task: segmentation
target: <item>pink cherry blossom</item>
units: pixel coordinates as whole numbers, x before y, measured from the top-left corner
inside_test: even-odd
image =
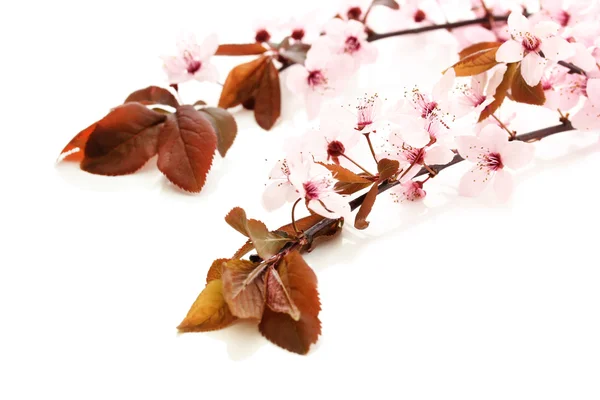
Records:
[[[364,24],[354,20],[350,20],[346,21],[336,18],[329,21],[325,26],[325,35],[320,37],[317,41],[324,41],[334,54],[346,54],[351,56],[354,61],[355,68],[362,64],[368,64],[372,63],[376,60],[378,52],[374,44],[368,42]]]
[[[289,180],[290,170],[288,158],[277,161],[270,174],[269,178],[271,182],[266,188],[263,194],[262,201],[264,208],[270,211],[280,208],[287,202],[293,202],[299,197],[294,187]]]
[[[361,20],[365,18],[365,14],[372,2],[372,0],[344,0],[338,10],[338,15],[344,19],[351,20]]]
[[[375,132],[388,124],[388,116],[382,100],[377,93],[370,95],[366,92],[365,95],[357,98],[355,102],[343,104],[332,104],[327,106],[321,114],[321,126],[325,126],[329,129],[338,129],[363,133]]]
[[[303,96],[305,100],[307,114],[310,120],[315,118],[318,114],[324,100],[333,98],[338,95],[345,82],[353,73],[351,57],[346,54],[334,55],[330,54],[329,50],[323,43],[317,43],[308,51],[306,60],[304,65],[296,64],[290,67],[287,73],[287,86],[293,93]]]
[[[180,39],[177,44],[177,49],[178,55],[174,56],[163,56],[164,68],[170,84],[179,84],[191,80],[216,82],[218,75],[216,67],[209,62],[212,55],[216,53],[218,46],[217,36],[213,34],[207,37],[200,46],[198,45],[195,35],[189,34]]]
[[[290,169],[289,180],[294,187],[297,193],[297,198],[301,198],[305,200],[307,207],[316,213],[325,217],[332,218],[346,217],[348,220],[350,216],[350,207],[345,197],[335,192],[334,187],[336,182],[328,169],[321,165],[308,160],[307,162],[299,163],[290,165]]]
[[[567,74],[568,70],[566,68],[559,66],[554,66],[546,70],[541,80],[543,90],[545,94],[546,100],[544,107],[554,110],[568,111],[575,106],[578,102],[580,94],[568,89],[567,81],[570,79]]]
[[[392,188],[391,191],[392,196],[395,202],[400,203],[407,201],[413,202],[420,201],[426,196],[426,192],[423,188],[423,182],[409,180],[399,184]]]
[[[479,136],[460,136],[456,138],[459,154],[465,159],[475,163],[474,167],[464,175],[460,182],[459,193],[465,196],[474,197],[480,194],[490,182],[494,179],[494,189],[500,201],[507,201],[512,191],[513,185],[512,175],[505,168],[516,169],[521,168],[528,164],[533,158],[534,148],[531,144],[515,141],[509,141],[506,132],[494,125],[489,125],[484,128]]]
[[[500,84],[507,69],[505,65],[500,65],[493,73],[488,82],[487,73],[483,73],[472,77],[469,85],[463,83],[456,86],[453,92],[453,101],[450,101],[450,109],[457,117],[461,117],[471,113],[478,119],[481,112],[490,104],[494,101],[494,95],[499,84]]]
[[[303,153],[311,154],[316,161],[325,161],[340,164],[340,158],[358,144],[361,135],[356,132],[351,130],[341,129],[333,125],[322,125],[320,130],[309,130],[303,137],[303,143],[299,146]]]
[[[575,1],[567,0],[541,0],[541,14],[554,21],[564,28],[576,25],[588,19],[587,15],[594,0],[579,0]]]
[[[587,98],[580,111],[577,112],[571,119],[573,125],[576,129],[583,130],[596,130],[600,129],[600,78],[589,78],[586,83],[585,91]]]
[[[508,19],[508,28],[511,38],[501,45],[496,54],[496,60],[500,62],[511,63],[522,61],[521,66],[521,74],[528,85],[535,86],[540,82],[548,59],[555,61],[563,60],[574,55],[574,48],[564,39],[557,35],[561,25],[551,21],[541,21],[532,27],[530,21],[520,13],[512,12]]]

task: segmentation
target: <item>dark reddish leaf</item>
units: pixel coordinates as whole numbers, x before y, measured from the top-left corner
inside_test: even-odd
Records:
[[[247,230],[247,217],[245,211],[239,207],[235,207],[226,215],[225,220],[228,224],[243,235],[249,237]]]
[[[481,51],[490,49],[497,48],[502,44],[499,42],[480,42],[467,47],[462,50],[459,54],[460,59],[463,59],[475,53]]]
[[[208,283],[213,280],[217,279],[221,279],[222,276],[223,264],[229,261],[231,259],[222,258],[214,261],[209,269],[207,273],[206,280],[207,284]]]
[[[398,160],[392,160],[384,158],[384,159],[379,160],[378,164],[379,182],[385,181],[391,177],[398,172],[400,166]]]
[[[208,283],[191,307],[186,316],[177,329],[181,332],[196,332],[216,330],[223,328],[235,321],[236,317],[232,315],[224,299],[223,292],[223,282],[219,279],[215,279]]]
[[[160,113],[153,111],[138,103],[128,103],[113,109],[110,113],[97,123],[96,127],[90,135],[85,146],[84,158],[81,162],[81,169],[91,173],[103,175],[120,175],[132,173],[141,168],[157,151],[158,136],[163,124],[167,117]]]
[[[193,104],[195,107],[200,106],[206,106],[207,104],[206,102],[202,100],[199,100],[197,101]]]
[[[299,231],[304,231],[313,226],[324,218],[318,214],[315,214],[296,220],[296,226]],[[293,225],[290,223],[279,228],[277,231],[281,231],[284,232],[290,236],[295,236],[296,234],[294,230]]]
[[[185,105],[178,108],[175,114],[168,117],[160,134],[158,144],[158,167],[172,183],[186,191],[193,192],[199,192],[205,184],[207,174],[211,166],[217,144],[217,139],[211,124],[202,114],[189,105]]]
[[[222,56],[236,56],[253,55],[257,55],[263,53],[268,50],[259,43],[249,43],[247,44],[223,44],[219,46],[215,55]]]
[[[294,303],[278,272],[271,266],[267,271],[265,281],[266,305],[272,310],[276,312],[288,314],[297,322],[300,318],[300,312]]]
[[[271,57],[267,56],[263,56],[247,63],[241,64],[233,68],[226,79],[223,87],[218,106],[221,108],[231,108],[243,103],[254,96],[260,85],[262,80],[263,73],[269,63],[271,63]]]
[[[265,69],[259,86],[255,98],[254,112],[256,121],[263,129],[268,130],[272,128],[281,113],[281,95],[279,73],[273,62],[269,62]]]
[[[341,182],[350,183],[369,184],[373,182],[337,164],[329,164],[318,162],[332,172],[334,178]]]
[[[262,315],[265,301],[265,286],[264,279],[266,263],[260,264],[256,264],[246,260],[238,260],[234,259],[225,263],[222,276],[224,292],[224,297],[233,315],[242,318],[260,319]]]
[[[365,229],[369,226],[369,222],[366,220],[372,209],[376,199],[378,192],[378,185],[379,184],[375,183],[368,192],[363,202],[356,215],[354,224],[355,228],[361,230]]]
[[[335,191],[340,194],[350,195],[355,193],[368,187],[372,184],[372,182],[364,183],[353,183],[339,182],[335,184]]]
[[[546,100],[542,83],[541,81],[534,87],[529,86],[525,81],[521,73],[521,65],[519,65],[512,81],[511,90],[512,99],[517,102],[542,106]]]
[[[179,106],[177,99],[166,89],[155,86],[151,86],[134,92],[130,94],[127,98],[124,103],[134,102],[138,102],[146,105],[153,104],[161,104],[170,106],[176,108]]]
[[[373,6],[382,5],[380,6],[385,6],[391,9],[396,10],[400,9],[400,5],[394,0],[373,0],[372,4]]]
[[[494,101],[484,108],[480,115],[479,122],[483,121],[494,113],[501,106],[505,99],[507,95],[508,91],[512,84],[517,67],[517,63],[511,63],[507,65],[507,69],[504,75],[502,80],[496,89],[494,96]]]
[[[81,161],[84,157],[84,152],[85,146],[89,137],[96,127],[97,126],[97,122],[91,125],[77,134],[64,148],[59,156],[59,161],[65,160],[68,161]]]
[[[208,120],[212,125],[217,136],[217,148],[221,156],[224,157],[236,138],[238,128],[235,119],[227,110],[214,107],[206,107],[198,110],[199,112],[203,113]]]
[[[493,47],[480,50],[474,53],[473,53],[462,59],[453,66],[457,77],[461,77],[477,75],[490,69],[497,65],[496,54],[498,47]]]
[[[300,312],[300,318],[296,322],[289,314],[272,311],[269,306],[264,309],[263,317],[259,325],[260,332],[269,340],[275,344],[292,352],[300,354],[305,354],[309,351],[310,345],[316,342],[321,332],[321,324],[318,316],[321,308],[317,288],[317,280],[315,274],[296,250],[287,254],[282,261],[278,270],[282,283],[286,288],[291,299]]]

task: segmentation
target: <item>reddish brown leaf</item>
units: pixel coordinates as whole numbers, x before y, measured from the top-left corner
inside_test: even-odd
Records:
[[[247,240],[241,248],[237,250],[235,254],[231,257],[237,259],[238,259],[242,257],[249,252],[254,249],[254,246],[250,240]]]
[[[296,220],[296,226],[299,231],[304,231],[311,227],[323,219],[325,218],[317,214],[313,214],[303,218]],[[280,231],[284,232],[290,236],[295,236],[296,234],[294,230],[293,225],[290,223],[279,228],[277,231]]]
[[[215,55],[222,56],[236,56],[253,55],[257,55],[263,53],[268,50],[259,43],[249,43],[247,44],[223,44],[219,46]]]
[[[499,42],[480,42],[467,47],[462,50],[459,54],[460,59],[463,59],[475,53],[480,51],[490,49],[497,48],[502,44]]]
[[[308,50],[310,50],[311,46],[307,44],[299,42],[297,42],[284,49],[281,49],[280,52],[281,56],[287,60],[300,64],[304,64]]]
[[[191,192],[199,192],[205,184],[207,174],[211,166],[217,144],[217,139],[211,124],[202,114],[189,105],[185,105],[178,108],[175,114],[168,117],[160,134],[158,144],[158,169],[173,183],[184,190]]]
[[[64,148],[59,156],[59,161],[65,160],[68,161],[80,161],[84,158],[84,154],[85,146],[89,137],[96,127],[97,125],[97,121],[91,125],[77,134]]]
[[[260,221],[247,218],[244,210],[238,207],[236,207],[229,212],[225,219],[228,224],[251,240],[254,248],[256,248],[258,255],[265,260],[273,256],[287,243],[292,239],[268,230],[264,224]]]
[[[271,57],[267,56],[263,56],[247,63],[241,64],[233,68],[226,79],[220,97],[218,106],[221,108],[230,108],[241,104],[254,96],[260,85],[262,80],[263,73],[269,63],[271,63]]]
[[[85,146],[84,157],[81,163],[81,169],[91,173],[103,175],[120,175],[132,173],[138,170],[152,157],[156,154],[158,137],[163,123],[167,117],[160,113],[155,112],[138,103],[128,103],[113,109],[110,113],[97,123],[96,127],[89,136]]]
[[[265,69],[258,88],[255,98],[254,112],[256,121],[263,129],[268,130],[272,128],[281,113],[281,94],[279,77],[279,73],[273,62],[269,62]]]
[[[368,187],[372,184],[372,182],[366,183],[353,183],[339,182],[335,184],[335,191],[340,194],[344,194],[348,195],[353,194]]]
[[[196,101],[193,105],[194,107],[201,106],[206,106],[207,104],[206,102],[202,100],[200,100]]]
[[[134,102],[138,102],[146,105],[153,104],[161,104],[170,106],[176,108],[179,106],[177,99],[166,89],[155,86],[149,86],[149,87],[136,91],[130,94],[126,99],[124,103]]]
[[[525,81],[521,73],[521,66],[520,63],[514,75],[511,86],[511,91],[512,99],[517,102],[535,105],[543,106],[546,100],[542,82],[540,82],[534,87],[529,86]]]
[[[256,264],[246,260],[238,260],[234,259],[225,263],[222,276],[224,292],[224,297],[233,315],[242,318],[260,319],[262,315],[265,301],[265,287],[264,278],[266,263],[260,264]]]
[[[494,113],[501,106],[505,99],[507,95],[508,91],[512,84],[517,67],[517,63],[511,63],[507,65],[507,69],[504,75],[502,80],[498,86],[495,93],[494,97],[494,101],[484,108],[480,115],[479,122],[483,121]]]
[[[473,53],[462,59],[453,66],[457,77],[461,77],[477,75],[490,69],[497,65],[496,54],[498,47],[493,47],[480,50],[474,53]]]
[[[397,173],[400,167],[398,160],[392,160],[384,158],[379,160],[378,164],[379,182],[385,181]]]
[[[368,192],[363,202],[356,215],[354,224],[355,228],[361,230],[365,229],[369,226],[369,222],[366,220],[372,210],[374,204],[377,196],[378,190],[378,185],[379,184],[375,183]]]
[[[216,330],[223,328],[235,321],[236,317],[232,315],[223,297],[223,285],[221,279],[217,279],[209,282],[193,304],[182,322],[177,328],[181,332],[196,332]]]
[[[292,352],[300,354],[305,354],[309,351],[310,345],[316,342],[321,332],[321,325],[318,315],[321,309],[317,287],[317,280],[315,274],[296,250],[287,254],[278,269],[282,284],[288,289],[289,296],[300,312],[300,318],[296,322],[289,314],[272,311],[269,306],[264,309],[263,317],[259,325],[260,332],[269,340],[275,344]]]
[[[337,164],[329,164],[318,162],[332,172],[334,178],[341,182],[350,183],[367,184],[367,185],[373,182],[353,172]]]
[[[214,107],[207,107],[197,110],[202,113],[212,125],[217,136],[217,148],[221,156],[224,157],[236,138],[238,128],[234,117],[227,110]]]
[[[266,305],[272,310],[276,312],[289,314],[295,322],[300,319],[300,312],[291,298],[289,293],[277,271],[271,266],[267,271],[265,281]]]
[[[223,264],[230,260],[230,259],[225,258],[221,258],[216,260],[211,264],[211,266],[207,273],[206,279],[206,283],[208,283],[213,280],[217,279],[221,279],[222,277]]]

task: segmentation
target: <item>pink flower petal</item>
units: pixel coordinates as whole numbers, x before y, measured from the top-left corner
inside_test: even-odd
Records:
[[[499,201],[504,203],[509,199],[513,191],[513,177],[509,172],[502,170],[496,172],[494,179],[494,189],[496,194]]]
[[[468,171],[461,179],[458,191],[461,196],[471,197],[475,197],[481,194],[481,193],[488,185],[494,173],[488,169],[476,165]]]
[[[488,154],[489,150],[482,140],[480,138],[473,136],[458,136],[455,140],[457,145],[457,149],[461,157],[473,162],[478,162],[479,158],[484,154]]]
[[[587,100],[581,110],[570,119],[574,127],[579,130],[595,130],[600,129],[600,107],[596,107],[590,100]]]
[[[336,218],[343,217],[346,219],[350,219],[351,215],[350,207],[346,199],[338,194],[332,193],[318,200],[313,200],[309,201],[308,206],[310,209],[318,214],[328,218]]]
[[[216,67],[210,63],[206,62],[202,64],[202,66],[194,75],[194,79],[198,81],[215,82],[218,80],[218,71]]]
[[[208,61],[216,52],[218,48],[219,44],[218,42],[218,38],[216,34],[211,34],[205,38],[201,46],[200,47],[199,58],[204,61]]]
[[[305,103],[307,115],[309,120],[315,119],[319,114],[323,100],[323,95],[319,93],[312,91],[308,91],[305,96]]]
[[[427,165],[441,165],[449,163],[453,159],[455,154],[446,146],[439,145],[434,147],[433,147],[428,150],[425,155],[424,160]]]
[[[600,108],[600,78],[590,78],[587,82],[586,92],[589,99],[594,106]]]
[[[497,125],[496,124],[492,124],[487,126],[482,129],[478,136],[482,141],[490,152],[501,152],[508,143],[508,133]]]
[[[525,81],[529,86],[533,87],[537,85],[540,81],[543,75],[547,62],[544,58],[540,57],[536,52],[531,52],[524,58],[521,64],[521,73]]]
[[[309,90],[308,79],[309,72],[307,70],[303,65],[295,64],[288,68],[286,80],[286,84],[291,92],[298,95],[305,94]]]
[[[523,59],[524,55],[524,50],[522,44],[511,39],[503,43],[498,49],[496,55],[496,61],[501,62],[508,63],[517,62]]]
[[[290,187],[292,186],[288,183],[278,182],[273,182],[268,185],[263,193],[262,200],[263,207],[268,211],[272,211],[277,209],[281,207],[286,203],[287,199],[286,190],[285,186]]]
[[[521,12],[517,11],[513,11],[509,16],[507,23],[510,31],[511,35],[515,36],[519,36],[523,34],[531,31],[531,25],[529,21]]]
[[[512,141],[505,145],[501,152],[501,158],[503,165],[509,168],[514,169],[522,168],[531,162],[534,155],[535,147],[531,144],[518,141]]]
[[[575,49],[572,44],[568,42],[564,39],[560,37],[556,36],[546,39],[544,39],[540,47],[544,54],[545,58],[552,60],[557,61],[563,60],[571,57],[575,55]]]
[[[542,21],[538,23],[533,27],[533,34],[537,37],[541,39],[549,38],[549,37],[557,35],[560,29],[560,25],[552,21]]]

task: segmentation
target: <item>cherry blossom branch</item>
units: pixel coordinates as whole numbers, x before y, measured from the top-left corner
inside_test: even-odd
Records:
[[[558,133],[570,131],[575,129],[570,122],[565,120],[564,122],[558,125],[534,131],[516,136],[513,140],[525,142],[539,141],[539,140]],[[313,237],[336,221],[335,219],[325,218],[306,230],[305,229],[304,235],[310,243]],[[437,173],[442,170],[461,162],[465,160],[458,154],[448,163],[443,165],[432,166]],[[379,185],[378,190],[378,195],[398,185],[401,182],[397,181],[385,182]],[[351,210],[355,210],[362,205],[366,198],[366,194],[364,194],[349,202]],[[415,177],[431,174],[426,168],[422,168]]]
[[[450,30],[451,29],[472,25],[489,23],[490,20],[497,21],[507,21],[508,15],[506,16],[487,16],[480,18],[437,25],[433,25],[410,29],[405,30],[401,30],[383,33],[371,33],[367,39],[367,41],[371,42],[386,38],[427,32],[444,29]]]

